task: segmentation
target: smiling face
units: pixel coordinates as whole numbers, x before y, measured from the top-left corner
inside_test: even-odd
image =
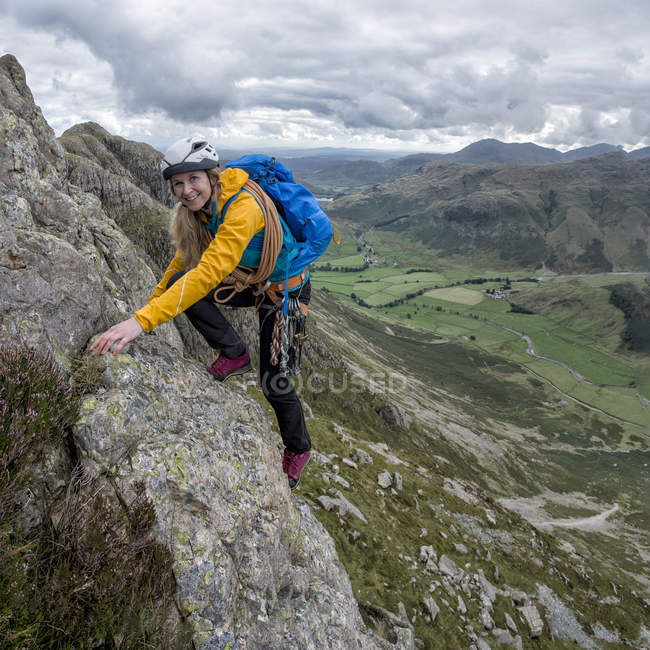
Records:
[[[181,202],[184,206],[193,211],[198,211],[209,201],[212,191],[208,175],[205,171],[200,170],[174,174],[170,179],[174,194]]]

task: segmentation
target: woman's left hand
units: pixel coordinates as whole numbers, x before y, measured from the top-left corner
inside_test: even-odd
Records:
[[[142,333],[143,329],[134,316],[129,319],[118,323],[102,334],[91,344],[90,350],[101,356],[109,351],[113,345],[117,342],[117,344],[113,350],[113,354],[118,354],[124,347],[128,343]]]

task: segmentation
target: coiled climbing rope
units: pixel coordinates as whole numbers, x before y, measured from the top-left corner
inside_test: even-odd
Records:
[[[243,267],[237,267],[221,281],[228,287],[222,287],[214,292],[214,300],[218,303],[224,303],[230,300],[234,295],[260,283],[266,282],[275,267],[283,242],[282,228],[276,206],[273,202],[257,183],[249,179],[242,188],[250,193],[261,207],[263,212],[265,227],[264,239],[259,267],[255,270]],[[229,291],[228,295],[224,297],[217,295],[224,291]]]

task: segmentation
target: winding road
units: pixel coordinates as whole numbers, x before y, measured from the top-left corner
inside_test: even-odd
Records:
[[[534,343],[529,336],[523,333],[492,321],[485,321],[490,324],[501,328],[518,336],[527,342],[527,353],[536,358],[545,360],[557,364],[571,372],[574,377],[579,381],[587,383],[600,388],[626,388],[629,386],[623,385],[608,385],[595,383],[590,381],[569,365],[563,362],[537,353],[534,347]]]

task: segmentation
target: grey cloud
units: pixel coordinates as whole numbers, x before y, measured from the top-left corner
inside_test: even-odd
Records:
[[[279,0],[272,5],[254,1],[233,9],[221,3],[174,5],[159,2],[138,13],[119,0],[112,5],[55,0],[48,2],[5,0],[0,8],[24,24],[85,42],[98,59],[109,62],[123,106],[134,112],[158,110],[181,122],[216,122],[223,111],[262,108],[305,111],[351,129],[366,129],[404,138],[415,132],[439,129],[448,133],[479,132],[538,133],[553,116],[554,107],[583,107],[570,124],[553,127],[551,137],[602,139],[614,131],[632,142],[646,138],[650,77],[643,67],[650,16],[645,2],[624,2],[624,8],[602,0],[548,1],[541,7],[505,0],[497,8],[466,0],[440,5],[412,0],[401,3],[353,0],[346,5],[310,3],[308,12],[301,3]],[[601,113],[609,111],[630,113],[626,125],[604,127]],[[268,134],[278,128],[267,125]]]
[[[516,40],[510,47],[511,51],[520,59],[532,64],[542,64],[549,56],[546,50],[537,48],[533,46],[529,43],[521,40]]]
[[[633,64],[637,64],[641,63],[645,56],[645,55],[642,49],[629,47],[624,46],[617,50],[616,54],[619,59],[623,62]]]

